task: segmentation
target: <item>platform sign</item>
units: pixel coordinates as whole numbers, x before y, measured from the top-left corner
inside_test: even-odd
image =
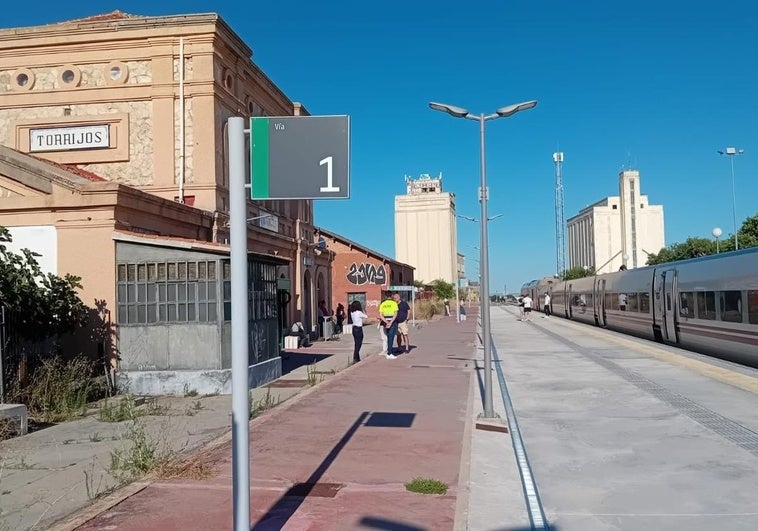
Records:
[[[418,288],[414,286],[392,286],[392,284],[389,288],[389,291],[402,291],[417,292]]]
[[[254,117],[250,119],[250,138],[251,198],[260,200],[273,199],[349,199],[350,147],[350,122],[348,116],[304,116],[300,117]]]

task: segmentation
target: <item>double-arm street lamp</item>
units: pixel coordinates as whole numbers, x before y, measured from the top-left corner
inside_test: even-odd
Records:
[[[488,256],[487,209],[488,192],[486,180],[485,136],[485,122],[493,119],[509,117],[521,111],[533,108],[537,105],[537,101],[533,100],[500,108],[492,114],[472,114],[466,109],[446,104],[433,102],[429,103],[429,107],[434,110],[445,112],[456,118],[463,118],[479,122],[480,136],[480,179],[479,198],[481,207],[480,266],[481,279],[480,292],[482,299],[482,338],[484,350],[484,376],[485,390],[484,409],[482,417],[491,419],[497,417],[494,411],[492,393],[492,371],[491,348]]]

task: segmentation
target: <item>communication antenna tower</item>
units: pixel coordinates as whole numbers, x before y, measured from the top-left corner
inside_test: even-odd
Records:
[[[556,183],[555,190],[555,217],[556,239],[556,272],[559,276],[564,273],[566,268],[565,257],[566,253],[565,242],[565,232],[564,197],[562,175],[562,165],[564,158],[563,152],[555,152],[553,155],[553,160],[555,164]]]

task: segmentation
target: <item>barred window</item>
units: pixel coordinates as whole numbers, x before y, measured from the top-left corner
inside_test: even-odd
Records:
[[[217,275],[218,261],[176,261],[137,263],[117,263],[117,303],[119,324],[145,324],[175,322],[215,322],[218,317],[218,280]]]

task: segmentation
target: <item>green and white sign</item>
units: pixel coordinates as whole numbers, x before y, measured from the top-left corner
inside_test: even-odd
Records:
[[[350,122],[348,116],[308,116],[304,117],[255,117],[250,119],[250,137],[251,199],[349,199],[350,149]]]

